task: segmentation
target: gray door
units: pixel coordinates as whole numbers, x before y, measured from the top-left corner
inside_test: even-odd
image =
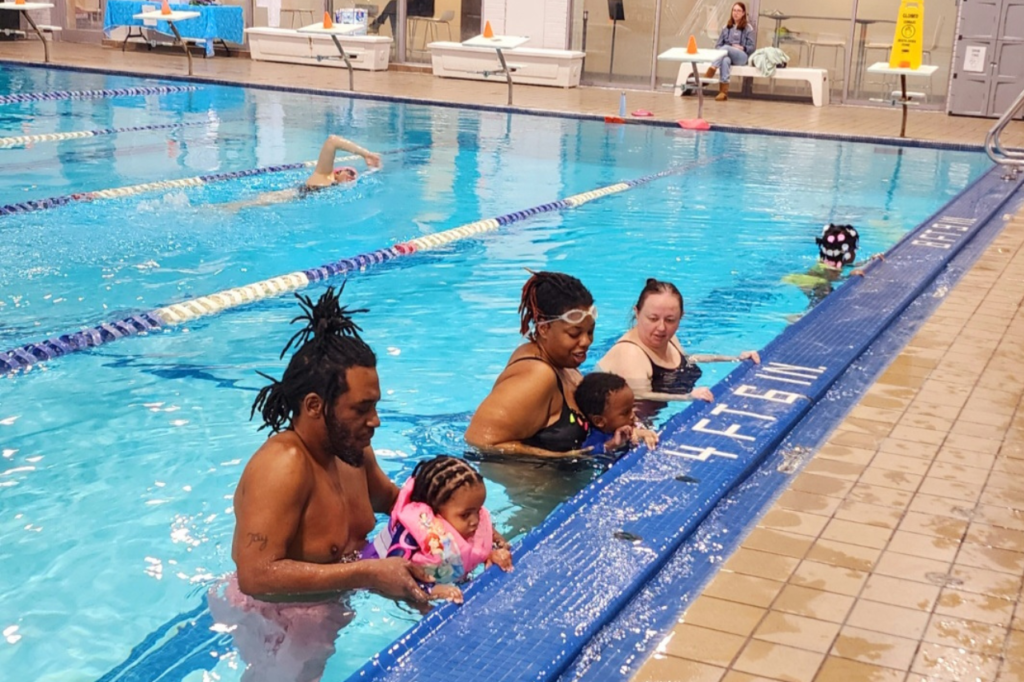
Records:
[[[996,44],[996,62],[993,78],[988,115],[995,116],[1002,115],[1024,89],[1024,0],[1003,0],[1000,19],[999,38]]]
[[[1002,114],[1024,87],[1024,0],[966,0],[960,3],[960,12],[949,98],[949,113],[972,116],[996,117]]]

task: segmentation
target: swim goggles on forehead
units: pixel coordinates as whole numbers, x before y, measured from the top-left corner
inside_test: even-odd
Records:
[[[559,320],[572,325],[578,325],[583,323],[587,316],[591,316],[596,323],[598,316],[596,305],[592,305],[587,309],[572,309],[562,314],[562,315],[539,321],[535,324],[539,325],[554,322]]]

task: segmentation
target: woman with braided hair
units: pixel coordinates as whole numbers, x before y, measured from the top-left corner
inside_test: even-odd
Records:
[[[586,359],[587,351],[592,344],[597,314],[592,295],[578,279],[560,272],[537,272],[532,275],[523,287],[520,306],[521,332],[528,340],[516,349],[488,395],[477,409],[465,434],[466,441],[485,455],[492,454],[549,458],[577,457],[587,453],[580,449],[591,428],[577,407],[573,394],[581,378],[578,368]]]
[[[234,627],[234,642],[247,666],[243,681],[319,681],[338,632],[354,616],[343,593],[356,589],[370,589],[390,598],[405,600],[425,610],[429,598],[419,585],[433,581],[418,565],[399,557],[360,561],[360,555],[375,524],[375,513],[389,513],[399,492],[378,466],[370,441],[380,423],[376,407],[381,396],[374,353],[360,337],[351,315],[358,312],[344,309],[332,287],[314,304],[310,297],[298,296],[303,313],[293,320],[306,324],[286,345],[280,356],[297,346],[280,382],[273,379],[259,392],[252,410],[273,433],[247,463],[234,494],[235,529],[231,553],[238,571],[209,593],[210,610],[219,623]]]
[[[482,476],[464,460],[449,456],[440,456],[418,463],[411,476],[401,489],[389,523],[363,552],[365,558],[400,556],[421,565],[437,582],[425,588],[433,597],[461,603],[463,596],[457,584],[467,582],[472,571],[482,563],[486,565],[497,564],[506,572],[512,571],[512,558],[506,541],[493,527],[488,511],[484,506],[486,490]]]

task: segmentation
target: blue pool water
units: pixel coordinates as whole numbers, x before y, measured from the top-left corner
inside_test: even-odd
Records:
[[[372,310],[360,321],[380,360],[383,424],[374,441],[386,473],[401,481],[422,456],[462,452],[462,430],[518,341],[516,307],[526,268],[570,271],[592,288],[602,313],[588,368],[628,325],[628,312],[646,276],[673,280],[687,297],[681,340],[690,351],[733,353],[763,346],[806,306],[805,296],[779,279],[814,263],[814,236],[825,221],[849,222],[861,228],[864,254],[885,250],[989,167],[981,153],[883,147],[867,144],[753,135],[693,134],[658,127],[609,127],[593,122],[203,85],[196,92],[134,98],[30,103],[0,106],[0,137],[184,122],[188,127],[0,149],[0,205],[53,196],[313,159],[327,133],[340,133],[385,154],[385,169],[349,190],[328,191],[296,204],[229,212],[215,205],[300,183],[305,173],[296,171],[0,217],[0,350],[219,290],[302,269],[677,166],[689,170],[569,211],[547,214],[485,236],[367,270],[349,279],[344,300]],[[279,376],[285,363],[276,357],[290,335],[295,299],[281,297],[58,361],[0,381],[0,667],[14,679],[95,680],[120,663],[145,636],[170,618],[196,607],[210,581],[230,570],[231,496],[244,463],[265,437],[247,419],[263,371]],[[488,504],[501,529],[513,537],[534,526],[552,506],[594,474],[490,466]],[[413,623],[414,616],[376,597],[358,596],[357,618],[341,635],[324,679],[341,679]],[[144,79],[4,67],[0,93],[145,86]],[[230,656],[214,669],[221,679],[236,680],[241,673]],[[732,365],[708,365],[704,373],[709,386]]]

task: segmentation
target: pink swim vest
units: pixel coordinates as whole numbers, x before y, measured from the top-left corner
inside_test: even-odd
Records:
[[[401,548],[406,558],[420,565],[440,583],[449,584],[461,581],[473,570],[487,559],[492,551],[493,531],[491,519],[486,509],[481,507],[479,525],[473,537],[468,539],[462,537],[446,520],[436,515],[426,503],[409,501],[415,481],[412,477],[401,488],[388,525],[372,542],[377,557],[397,556],[396,548]]]

